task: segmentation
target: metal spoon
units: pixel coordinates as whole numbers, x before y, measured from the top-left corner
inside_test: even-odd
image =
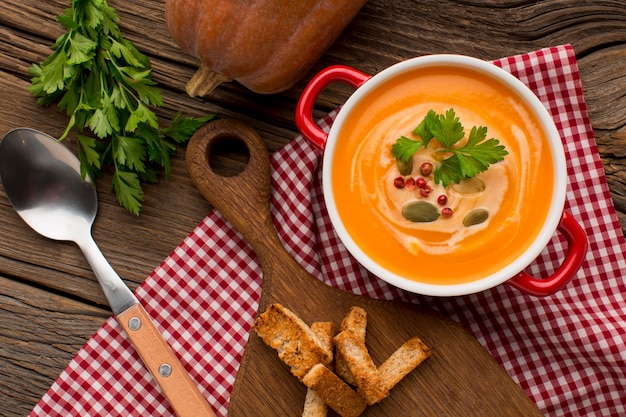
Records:
[[[68,148],[47,134],[29,128],[18,128],[7,133],[0,143],[0,176],[8,198],[16,211],[29,226],[39,233],[51,239],[75,242],[85,255],[101,286],[113,312],[152,375],[161,388],[177,415],[181,417],[216,416],[143,307],[106,260],[91,236],[91,228],[97,212],[97,193],[90,179],[82,180],[79,161]]]

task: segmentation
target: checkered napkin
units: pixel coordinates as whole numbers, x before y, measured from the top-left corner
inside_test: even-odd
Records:
[[[527,83],[548,108],[562,136],[567,156],[569,179],[566,208],[582,225],[591,241],[585,262],[573,281],[555,295],[541,298],[526,295],[507,284],[476,294],[462,297],[438,298],[413,295],[387,285],[361,268],[338,240],[330,224],[321,195],[320,153],[299,136],[272,157],[273,212],[279,233],[289,251],[312,275],[337,288],[382,299],[398,299],[420,304],[450,316],[471,332],[547,416],[592,416],[623,415],[626,411],[626,364],[625,333],[624,238],[616,216],[594,140],[573,49],[567,45],[503,59],[494,62]],[[217,211],[209,214],[198,226],[146,280],[136,293],[219,417],[226,415],[231,391],[260,297],[261,269],[251,249]],[[174,416],[173,411],[112,317],[101,327],[72,360],[29,416]],[[557,267],[565,249],[565,240],[555,233],[550,245],[526,271],[536,276],[547,275]],[[332,113],[322,124],[332,122]]]

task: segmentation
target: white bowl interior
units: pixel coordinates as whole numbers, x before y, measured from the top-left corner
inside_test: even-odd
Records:
[[[466,56],[441,54],[418,57],[404,61],[387,68],[367,81],[353,93],[342,107],[331,128],[325,150],[323,162],[323,191],[331,221],[342,242],[359,263],[372,273],[392,285],[414,293],[436,296],[455,296],[476,293],[500,284],[518,274],[537,258],[550,241],[559,223],[564,208],[567,180],[567,171],[564,151],[560,136],[552,119],[545,107],[533,92],[516,77],[489,62]],[[470,69],[487,75],[510,87],[525,102],[535,115],[547,137],[554,166],[554,190],[548,215],[534,243],[510,264],[497,272],[478,280],[461,284],[439,285],[424,283],[403,277],[389,271],[371,259],[355,242],[342,223],[335,204],[331,176],[337,133],[351,109],[373,90],[390,79],[406,72],[430,66],[451,66]]]

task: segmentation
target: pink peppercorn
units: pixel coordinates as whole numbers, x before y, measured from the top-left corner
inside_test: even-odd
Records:
[[[398,177],[394,179],[394,186],[399,189],[401,189],[405,188],[405,181],[403,177]]]
[[[432,173],[433,169],[433,164],[429,162],[423,162],[420,167],[420,171],[423,176],[428,176]]]

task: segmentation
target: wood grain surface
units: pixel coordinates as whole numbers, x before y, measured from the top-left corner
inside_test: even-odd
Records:
[[[302,81],[284,93],[268,96],[253,94],[235,82],[220,86],[210,98],[189,98],[184,92],[185,84],[199,66],[194,58],[181,52],[169,36],[164,21],[164,0],[109,0],[109,4],[117,10],[123,35],[150,57],[154,68],[154,78],[162,89],[166,105],[156,111],[166,121],[178,111],[197,116],[213,113],[244,122],[257,129],[271,153],[297,136],[293,114],[298,97],[310,77],[329,64],[342,63],[372,74],[406,58],[433,53],[463,53],[488,60],[559,44],[571,43],[576,51],[585,94],[609,186],[623,229],[626,229],[626,3],[621,0],[582,1],[578,0],[460,0],[370,0],[329,50]],[[110,314],[94,276],[75,245],[53,242],[34,234],[13,211],[0,186],[0,358],[5,366],[0,367],[0,405],[0,416],[23,416],[31,409],[76,352]],[[98,182],[100,208],[93,235],[106,257],[131,288],[135,288],[212,209],[189,180],[182,149],[173,161],[172,177],[155,185],[146,185],[142,213],[138,218],[120,208],[110,188],[111,172],[107,172]],[[0,135],[18,126],[34,127],[59,137],[67,122],[67,116],[55,109],[38,107],[28,92],[29,80],[28,67],[48,56],[55,38],[64,33],[56,18],[69,4],[69,0],[3,0],[0,4]],[[340,105],[351,92],[342,86],[330,86],[317,102],[316,117]],[[226,151],[219,160],[225,170],[238,170],[243,164],[241,154]],[[72,136],[66,142],[74,147]]]
[[[232,120],[219,120],[206,125],[191,138],[186,154],[190,176],[203,196],[239,231],[254,250],[262,267],[263,279],[259,312],[263,312],[272,304],[278,303],[293,311],[306,323],[331,321],[337,329],[346,313],[354,306],[362,307],[367,313],[367,347],[375,363],[380,364],[408,339],[416,336],[433,349],[431,356],[393,388],[389,401],[383,400],[364,411],[362,416],[402,416],[410,410],[424,417],[438,417],[443,415],[495,417],[521,415],[527,417],[543,415],[538,409],[477,341],[457,324],[407,303],[379,300],[356,295],[327,286],[306,272],[287,252],[275,230],[270,209],[270,161],[262,139],[248,126]],[[229,417],[268,416],[273,415],[294,416],[302,414],[305,389],[280,362],[275,351],[267,347],[254,331],[248,340],[229,404]],[[237,177],[226,177],[215,172],[208,162],[215,144],[221,141],[240,141],[245,143],[250,155],[247,167]],[[276,387],[280,387],[280,395],[276,395]],[[452,397],[455,401],[441,401]]]

